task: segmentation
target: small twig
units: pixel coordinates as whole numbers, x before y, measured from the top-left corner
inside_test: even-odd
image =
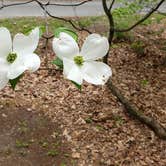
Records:
[[[85,31],[89,33],[93,33],[87,29],[86,28],[77,26],[71,19],[67,19],[62,17],[58,17],[53,15],[47,10],[45,10],[45,7],[43,6],[76,6],[74,7],[80,6],[91,1],[92,1],[94,0],[89,0],[83,1],[79,3],[71,4],[64,4],[52,3],[48,2],[44,4],[38,0],[30,0],[26,2],[21,2],[10,4],[2,4],[1,8],[0,6],[0,10],[1,10],[8,7],[15,6],[19,6],[32,3],[35,2],[40,6],[42,10],[46,11],[46,12],[48,16],[50,16],[52,18],[56,19],[61,20],[70,24],[71,24],[71,26],[75,29],[79,31]]]
[[[115,0],[112,0],[111,5],[110,3],[109,11],[111,12],[112,9],[115,2]]]

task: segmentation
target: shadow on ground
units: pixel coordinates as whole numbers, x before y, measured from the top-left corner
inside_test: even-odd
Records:
[[[62,143],[60,135],[60,131],[58,128],[58,124],[53,123],[46,117],[43,114],[35,113],[24,108],[20,108],[12,107],[8,105],[1,105],[0,112],[0,165],[3,166],[61,166],[65,166],[68,161],[68,155],[69,149],[65,143]]]

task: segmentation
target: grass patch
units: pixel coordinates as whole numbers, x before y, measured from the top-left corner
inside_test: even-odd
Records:
[[[144,55],[145,44],[141,41],[137,41],[131,44],[131,48],[138,54],[136,55]]]
[[[13,33],[11,34],[15,34],[19,32],[26,33],[30,30],[38,26],[44,27],[45,25],[45,21],[43,18],[39,17],[22,17],[20,18],[14,18],[0,19],[0,25],[8,28]],[[115,28],[122,29],[128,28],[129,27],[139,20],[140,20],[142,16],[137,14],[129,14],[126,9],[126,14],[124,11],[123,14],[117,14],[119,13],[115,10],[114,9],[113,15],[115,23]],[[108,21],[106,17],[107,16],[98,16],[94,17],[83,17],[78,20],[74,20],[77,25],[79,24],[84,27],[89,27],[95,24],[102,24],[107,26],[108,25]],[[52,18],[49,18],[48,20],[49,26],[49,30],[53,33],[55,29],[59,27],[64,27],[72,28],[72,26],[68,23],[60,20],[56,20]],[[154,14],[143,23],[140,25],[148,25],[155,22],[157,23],[161,22],[161,20],[165,18],[165,17],[159,14]]]
[[[144,87],[148,85],[149,83],[150,82],[146,79],[142,80],[140,81],[142,82],[140,82],[143,87],[144,85]]]
[[[28,148],[29,146],[29,142],[25,142],[20,140],[16,140],[16,147],[19,148]]]
[[[18,121],[18,126],[19,124],[18,131],[22,133],[26,133],[28,130],[28,125],[26,121]]]
[[[92,123],[94,121],[90,118],[88,118],[84,120],[86,121],[84,122],[88,123]]]
[[[115,126],[119,126],[123,125],[125,121],[124,120],[121,116],[117,115],[115,115],[114,114],[113,119],[115,122]]]
[[[49,150],[47,153],[48,156],[54,157],[58,155],[60,153],[56,150]]]

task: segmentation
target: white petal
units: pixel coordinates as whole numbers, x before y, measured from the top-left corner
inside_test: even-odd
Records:
[[[74,64],[75,66],[74,61],[71,60],[66,58],[63,58],[63,67],[64,65],[63,72],[64,75],[67,79],[68,73],[69,75],[71,68],[72,70],[72,68]]]
[[[68,67],[70,67],[71,63],[66,61],[64,66],[64,73],[67,74],[66,77],[66,78],[75,82],[79,84],[80,86],[82,84],[83,80],[81,71],[80,67],[74,64],[73,65],[70,69]],[[69,71],[67,72],[67,68]],[[66,68],[65,65],[67,66]]]
[[[25,54],[22,56],[22,60],[23,64],[27,70],[31,70],[29,71],[34,72],[38,70],[40,66],[40,59],[38,55],[33,53],[34,54]]]
[[[106,37],[101,37],[100,35],[96,34],[92,34],[90,35],[86,38],[86,39],[84,43],[80,54],[85,57],[83,58],[86,60],[96,60],[105,56],[107,53],[109,49],[109,45],[108,41]]]
[[[14,79],[21,75],[23,73],[27,70],[30,70],[32,72],[36,71],[40,66],[40,59],[37,54],[31,53],[33,54],[27,54],[19,55],[17,59],[15,60],[13,64],[11,64],[8,72],[8,75],[7,75],[9,79]]]
[[[63,57],[67,58],[71,58],[71,59],[75,56],[79,54],[79,49],[78,45],[74,39],[69,35],[66,33],[62,32],[61,34],[60,32],[60,37],[58,38],[54,38],[53,43],[53,49],[56,54],[56,56],[57,56],[61,59],[65,58]]]
[[[83,77],[83,79],[89,83],[91,83],[97,85],[104,85],[106,83],[110,76],[112,76],[112,72],[110,67],[104,63],[100,62],[90,61],[92,62],[85,62],[82,69]]]
[[[7,78],[7,74],[9,66],[6,64],[2,62],[0,62],[0,90],[4,88],[8,82],[10,80]]]
[[[17,55],[17,57],[15,61],[11,64],[10,65],[7,76],[9,79],[14,79],[21,75],[26,69],[26,68],[23,63],[23,58],[21,56]]]
[[[10,66],[10,68],[7,75],[8,79],[14,79],[18,77],[22,74],[23,74],[26,69],[26,67],[22,65],[23,66],[19,65],[13,64]]]
[[[25,35],[20,33],[15,35],[13,42],[13,52],[15,52],[21,54],[33,53],[37,47],[38,46],[39,38],[39,28],[35,28],[28,36]]]
[[[7,84],[9,80],[6,75],[6,73],[0,73],[0,90],[4,88]]]
[[[0,30],[0,57],[6,58],[9,53],[11,52],[12,48],[12,42],[10,33],[7,28],[1,27]]]

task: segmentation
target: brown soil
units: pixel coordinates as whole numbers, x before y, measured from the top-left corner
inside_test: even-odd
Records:
[[[1,154],[0,159],[0,165],[5,166],[26,166],[30,163],[34,166],[92,166],[113,166],[117,165],[130,166],[147,166],[151,165],[156,166],[166,166],[166,142],[157,138],[151,130],[136,120],[129,117],[125,112],[124,108],[110,92],[106,86],[95,86],[85,83],[81,92],[69,81],[64,79],[61,71],[54,70],[49,72],[44,70],[41,70],[32,74],[26,73],[22,80],[17,87],[15,94],[8,86],[0,92],[1,100],[3,104],[3,108],[1,108],[0,124],[1,128],[0,143]],[[166,114],[164,98],[166,98],[165,73],[165,66],[161,63],[166,56],[165,51],[161,49],[161,43],[157,44],[148,38],[148,28],[143,27],[135,30],[135,40],[142,40],[146,46],[144,56],[140,56],[130,47],[131,43],[116,43],[110,53],[109,63],[113,71],[113,82],[123,93],[127,98],[137,105],[144,113],[157,119],[166,127]],[[55,137],[55,142],[60,142],[58,150],[60,154],[51,157],[47,155],[49,149],[53,148],[54,139],[51,136],[53,132],[58,133],[58,138]],[[156,41],[161,41],[166,40],[166,30],[159,33],[154,33],[150,36]],[[33,140],[26,148],[18,148],[16,145],[16,140],[28,141]],[[27,121],[28,131],[20,133],[20,123]],[[48,139],[49,148],[44,148],[39,144],[42,138]],[[159,25],[154,25],[154,32],[158,31],[166,26],[165,22]],[[45,56],[42,40],[39,47],[41,57]],[[55,57],[50,46],[48,55],[51,59]],[[81,33],[81,39],[87,34]],[[13,102],[15,107],[10,106]]]
[[[68,157],[69,148],[61,139],[60,134],[59,125],[51,122],[49,118],[45,116],[41,113],[34,111],[29,108],[25,107],[16,107],[10,103],[11,104],[1,105],[0,112],[0,132],[1,130],[0,139],[0,165],[3,166],[50,166],[54,166],[59,165],[59,166],[63,164],[68,163]]]

